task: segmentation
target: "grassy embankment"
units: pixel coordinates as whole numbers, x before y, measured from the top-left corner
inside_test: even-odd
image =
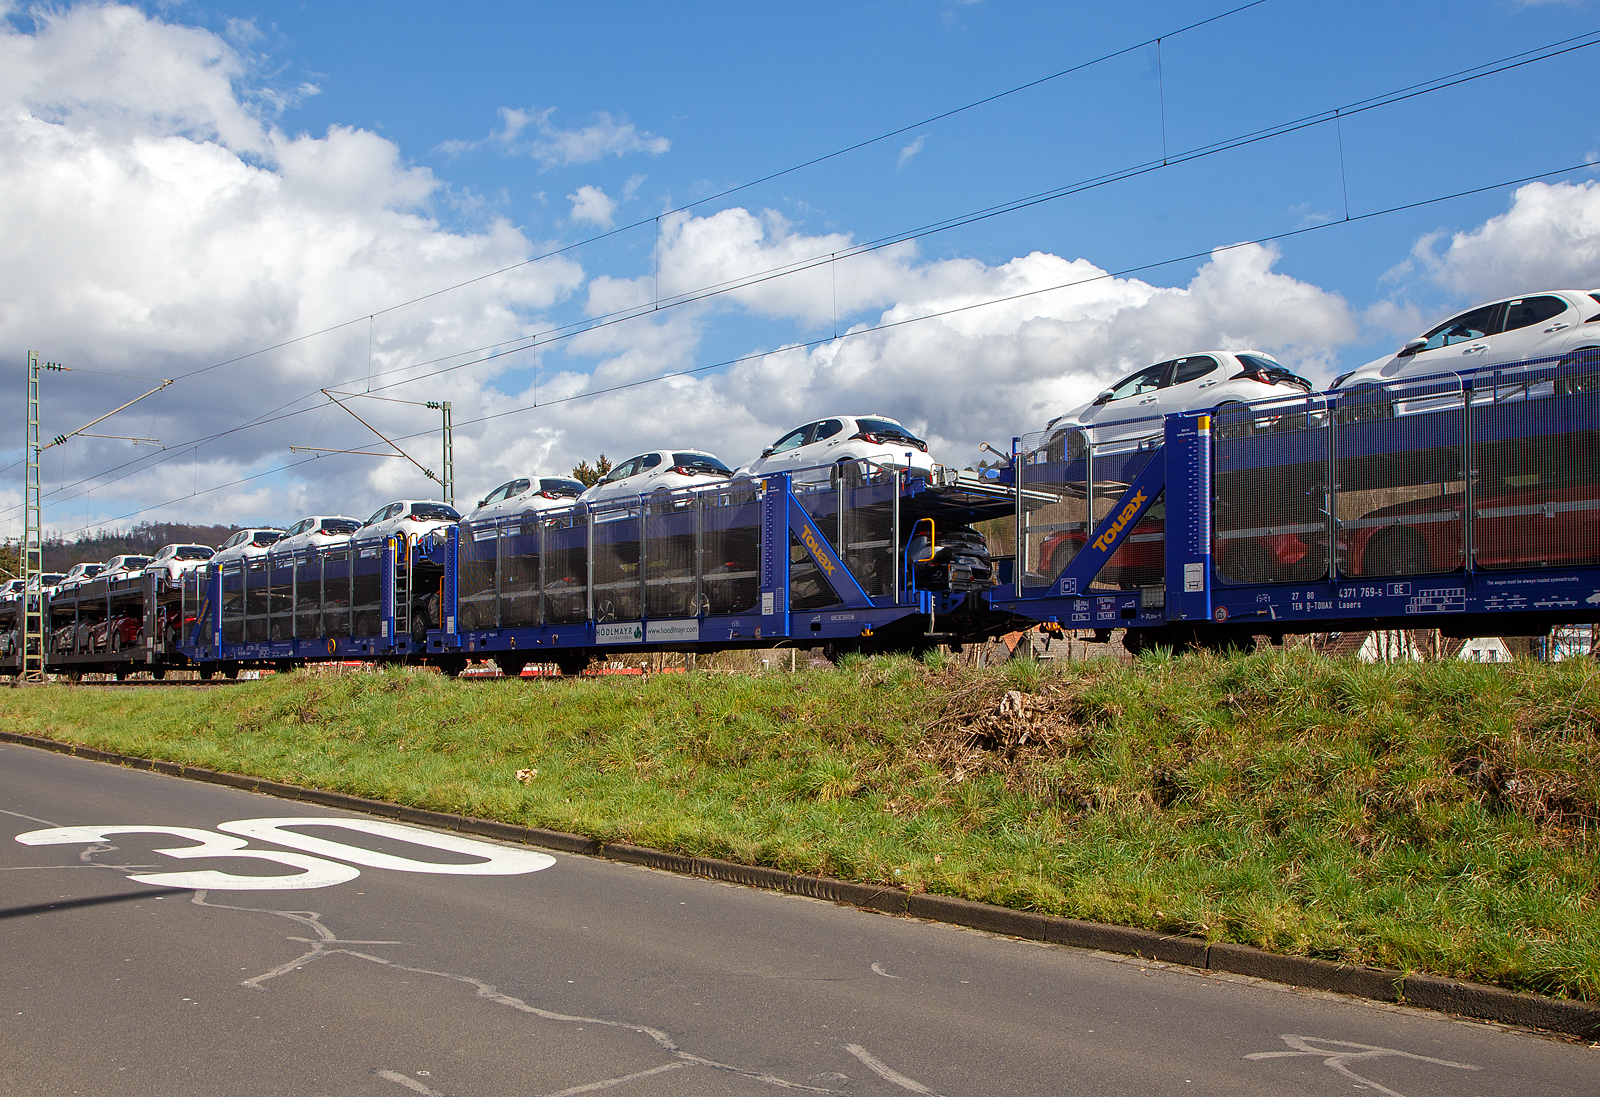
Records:
[[[810,873],[902,885],[1034,910],[1251,944],[1271,950],[1466,978],[1600,1002],[1600,684],[1590,663],[1365,665],[1325,660],[1302,651],[1231,658],[1146,656],[1130,667],[1104,661],[1058,667],[1021,662],[979,671],[899,658],[856,660],[839,669],[739,676],[697,674],[631,679],[459,682],[410,671],[339,678],[290,676],[213,691],[103,691],[54,687],[0,693],[6,727],[68,741],[450,811]]]

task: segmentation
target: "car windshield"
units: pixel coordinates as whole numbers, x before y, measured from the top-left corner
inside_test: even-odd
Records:
[[[362,524],[352,519],[329,519],[322,522],[321,531],[325,533],[345,534],[352,533]]]
[[[539,482],[541,492],[565,495],[576,497],[585,490],[585,486],[579,481],[573,479],[555,478],[542,478]]]
[[[203,560],[211,558],[214,554],[212,549],[202,546],[185,546],[177,549],[175,554],[178,559],[193,560]]]
[[[731,470],[716,458],[707,455],[691,453],[673,453],[672,458],[674,467],[706,472],[719,472],[726,475],[731,475]]]
[[[419,503],[412,506],[410,517],[419,520],[458,521],[461,517],[453,508],[441,503]]]

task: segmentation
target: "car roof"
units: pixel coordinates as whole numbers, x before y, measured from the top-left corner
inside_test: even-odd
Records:
[[[1516,300],[1539,296],[1561,295],[1582,298],[1600,294],[1600,289],[1578,289],[1564,288],[1562,289],[1546,289],[1532,290],[1514,294],[1505,294],[1479,302],[1465,309],[1450,310],[1449,315],[1457,315],[1483,307],[1507,301]]]

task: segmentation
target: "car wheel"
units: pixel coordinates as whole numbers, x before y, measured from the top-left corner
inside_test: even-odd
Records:
[[[653,515],[662,515],[670,513],[672,509],[671,493],[665,489],[656,489],[649,497],[646,508],[647,513]]]
[[[1580,347],[1560,359],[1558,369],[1562,375],[1555,385],[1556,395],[1573,395],[1600,391],[1600,347]]]
[[[1213,417],[1213,436],[1220,440],[1248,438],[1255,433],[1254,422],[1248,415],[1242,414],[1245,405],[1238,401],[1224,401],[1216,406]]]
[[[1393,529],[1380,534],[1365,551],[1362,562],[1362,574],[1368,576],[1387,576],[1426,573],[1432,569],[1427,543],[1414,531],[1406,529]]]
[[[595,610],[595,619],[597,623],[604,623],[618,620],[618,606],[614,600],[607,598],[596,601]]]
[[[121,639],[120,628],[112,628],[108,630],[109,644],[109,650],[112,652],[120,652],[122,648]]]
[[[1225,578],[1233,582],[1243,584],[1255,584],[1269,582],[1273,580],[1271,558],[1265,547],[1256,542],[1244,542],[1224,558],[1219,568]]]
[[[830,487],[838,487],[841,482],[847,487],[858,487],[864,482],[864,478],[860,463],[853,460],[841,460],[834,465],[830,472]]]
[[[1374,384],[1366,384],[1357,386],[1339,400],[1337,423],[1348,424],[1388,420],[1394,417],[1394,406],[1384,395],[1380,387]]]

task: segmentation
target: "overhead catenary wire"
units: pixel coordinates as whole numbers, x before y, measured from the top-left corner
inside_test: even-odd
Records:
[[[1302,116],[1290,121],[1189,150],[1177,157],[1131,165],[1117,171],[925,225],[918,228],[864,242],[856,247],[792,262],[775,268],[689,291],[661,302],[656,288],[653,303],[590,316],[534,334],[378,372],[379,377],[402,373],[462,356],[509,348],[504,354],[536,348],[567,337],[651,312],[697,302],[716,295],[748,287],[773,278],[812,269],[823,262],[832,262],[922,238],[1074,194],[1130,179],[1167,167],[1188,162],[1334,120],[1339,129],[1341,148],[1341,177],[1343,182],[1342,141],[1342,117],[1375,109],[1559,56],[1600,43],[1600,31],[1591,31],[1403,87],[1348,104]],[[313,390],[244,423],[179,445],[206,444],[241,430],[270,424],[311,409],[280,415],[276,413],[317,395]],[[482,363],[502,355],[488,355],[380,387],[380,391]],[[141,457],[96,474],[103,476],[149,459]],[[1104,57],[1110,57],[1152,44],[1148,41]],[[335,384],[352,384],[360,378],[348,378]],[[1005,96],[1006,92],[977,102],[986,102]],[[369,364],[367,379],[369,390],[372,377]],[[1192,29],[1208,21],[1203,21],[1183,29]],[[1021,86],[1013,91],[1031,86],[1043,80]],[[71,486],[76,487],[87,481],[86,477]],[[1346,185],[1346,219],[1349,217]],[[1054,75],[1059,76],[1077,69],[1070,69]],[[1238,7],[1225,15],[1244,10]],[[14,507],[0,513],[10,514]],[[20,461],[0,471],[7,471]],[[193,372],[179,377],[194,376]],[[659,214],[656,220],[659,232]]]
[[[1595,165],[1585,162],[1351,216],[1348,220],[1331,221],[1155,261],[1050,286],[848,331],[837,338],[848,339],[1084,285],[1202,258],[1220,252],[1287,239],[1556,176]],[[679,371],[545,401],[539,408],[582,400],[662,381],[694,375],[779,353],[807,350],[835,340],[822,338]],[[285,464],[194,493],[203,494],[245,484],[322,459],[322,455]],[[80,533],[181,502],[182,496],[68,531],[64,535]],[[460,425],[473,425],[538,409],[531,405],[463,421]],[[403,442],[430,431],[399,437]]]
[[[179,377],[183,379],[341,329],[360,322],[452,292],[658,221],[660,217],[685,212],[907,133],[922,126],[942,121],[1143,49],[1162,38],[1176,37],[1265,4],[1270,0],[1252,0],[1248,2],[1131,45],[1107,52],[1091,59],[882,133],[791,165],[684,204],[662,214],[652,215],[524,260],[330,326],[191,371]]]
[[[1110,51],[1091,59],[896,128],[769,173],[684,204],[670,211],[629,223],[487,273],[369,313],[364,317],[369,323],[369,379],[372,355],[372,328],[376,315],[388,313],[615,236],[654,221],[659,239],[660,217],[693,209],[901,135],[919,127],[942,121],[1142,49],[1164,37],[1175,37],[1266,4],[1268,0],[1251,1],[1164,32],[1161,36]],[[179,381],[337,331],[363,320],[359,316],[181,374]],[[15,467],[20,461],[0,469],[3,473]]]
[[[839,260],[908,241],[1137,176],[1334,120],[1338,124],[1343,115],[1360,113],[1559,56],[1600,43],[1600,31],[1591,31],[1341,106],[1190,150],[1178,157],[1133,166],[1095,178],[926,225],[918,229],[864,243],[852,249],[822,255],[682,294],[668,300],[578,320],[540,333],[380,372],[379,376],[401,373],[486,349],[503,350],[504,355],[538,347],[651,312],[687,304]],[[206,444],[233,433],[304,414],[309,408],[277,414],[316,394],[309,392],[243,424],[179,444],[179,448]],[[498,352],[379,387],[382,391],[502,357]],[[148,468],[165,460],[142,456],[71,484],[74,488],[97,478],[104,487],[127,477],[103,480],[110,473],[141,464]],[[729,363],[720,363],[691,371],[700,373]],[[13,514],[18,508],[13,506],[0,514]],[[670,374],[654,380],[664,380],[679,374]],[[59,490],[46,497],[57,498]]]

